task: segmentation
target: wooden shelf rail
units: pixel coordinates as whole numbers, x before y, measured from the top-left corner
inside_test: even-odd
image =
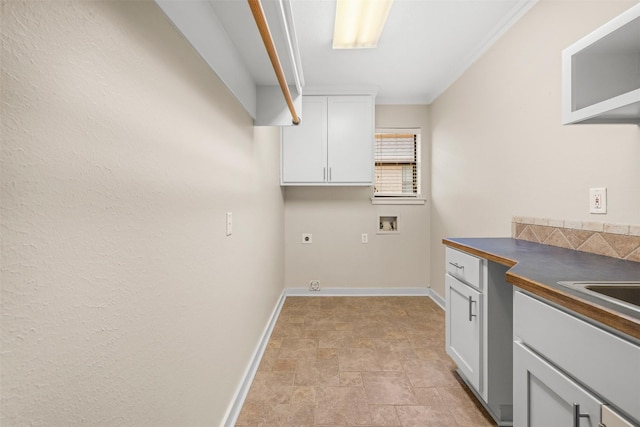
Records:
[[[281,64],[270,32],[260,0],[248,0],[250,8],[264,44],[273,67],[284,97],[292,117],[292,121],[294,125],[298,125],[300,123],[300,119],[295,109],[291,95],[285,79]]]

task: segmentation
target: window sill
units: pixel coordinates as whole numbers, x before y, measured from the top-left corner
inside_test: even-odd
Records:
[[[372,204],[385,205],[424,205],[426,202],[426,198],[414,197],[371,197]]]

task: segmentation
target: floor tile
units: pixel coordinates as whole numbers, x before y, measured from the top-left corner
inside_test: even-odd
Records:
[[[329,330],[327,331],[320,331],[318,335],[319,345],[318,343],[319,348],[340,348],[353,347],[354,337],[353,332],[349,330]]]
[[[282,342],[278,355],[279,359],[314,359],[316,356],[316,351],[318,347],[317,341],[312,339],[303,339],[285,338]]]
[[[339,367],[340,371],[380,371],[378,352],[372,348],[345,348],[343,349],[338,349],[338,353]]]
[[[437,409],[424,406],[397,406],[396,408],[402,427],[449,427],[457,425],[456,424],[453,416],[448,409]]]
[[[293,389],[292,395],[290,400],[292,404],[293,403],[307,402],[315,404],[316,398],[316,386],[295,386]]]
[[[379,426],[392,427],[401,426],[400,421],[397,415],[396,411],[395,406],[391,405],[369,405],[372,423],[373,426]]]
[[[274,371],[296,371],[296,367],[298,362],[297,359],[277,359],[276,361],[275,359],[272,369]]]
[[[368,404],[405,405],[417,405],[418,401],[413,392],[411,384],[409,380],[404,373],[392,372],[367,372],[362,374],[365,392]]]
[[[419,405],[428,407],[433,408],[443,408],[452,407],[456,404],[454,401],[450,401],[445,398],[443,398],[439,391],[440,389],[435,387],[423,388],[418,388],[414,388],[414,393],[417,398]]]
[[[249,402],[245,401],[237,421],[235,425],[240,426],[258,425],[264,422],[264,402],[261,401],[257,402]]]
[[[288,403],[291,397],[293,390],[293,372],[259,372],[256,375],[245,401],[252,403],[266,403],[271,404]]]
[[[428,427],[495,426],[490,417],[455,372],[456,366],[446,353],[444,340],[444,312],[428,297],[288,297],[285,301],[236,424],[243,427],[294,426],[326,427],[331,426],[413,426]]]
[[[340,372],[339,376],[340,382],[339,386],[349,386],[362,387],[364,386],[362,378],[362,373],[358,372]]]
[[[371,425],[371,419],[365,394],[362,387],[318,387],[316,396],[315,419],[316,424],[323,425],[343,426],[366,425]]]
[[[439,387],[454,386],[458,384],[448,365],[440,360],[411,360],[404,362],[404,368],[407,375],[414,387]]]
[[[315,406],[313,403],[307,402],[295,402],[297,403],[281,404],[270,406],[265,408],[265,412],[264,423],[261,425],[296,427],[314,426],[315,422],[314,418]]]
[[[488,416],[483,414],[474,408],[462,407],[453,407],[449,409],[455,421],[455,426],[464,427],[490,427],[495,425],[492,420],[489,419]]]
[[[338,363],[337,359],[315,359],[313,360],[302,360],[297,366],[294,381],[295,385],[317,385],[340,386]]]

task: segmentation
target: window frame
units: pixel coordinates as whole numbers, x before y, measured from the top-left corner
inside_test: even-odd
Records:
[[[374,144],[373,166],[374,170],[374,184],[372,187],[372,195],[371,199],[373,204],[424,204],[425,200],[422,195],[422,145],[421,128],[417,127],[413,128],[403,128],[381,127],[375,129],[373,145]],[[411,134],[415,135],[415,143],[414,148],[415,158],[416,178],[415,182],[416,192],[412,193],[375,193],[377,177],[375,173],[376,163],[376,134]],[[408,164],[414,164],[412,161]]]

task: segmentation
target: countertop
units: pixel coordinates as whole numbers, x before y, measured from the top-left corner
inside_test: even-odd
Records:
[[[640,281],[640,263],[520,240],[509,238],[444,238],[443,244],[512,268],[506,274],[506,281],[512,284],[635,338],[640,340],[640,313],[633,310],[566,287],[558,284],[559,281]]]

